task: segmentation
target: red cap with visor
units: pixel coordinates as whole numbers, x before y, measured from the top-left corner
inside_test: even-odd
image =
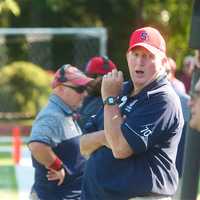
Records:
[[[85,70],[88,75],[104,75],[116,68],[116,66],[111,60],[106,57],[98,56],[91,58],[88,63],[86,67],[86,70]]]
[[[73,65],[68,64],[63,66],[57,70],[54,76],[54,78],[52,82],[52,88],[54,88],[58,86],[60,84],[68,81],[74,84],[75,85],[80,86],[84,86],[88,84],[89,82],[93,80],[93,79],[88,77],[81,71],[77,68],[72,66]]]
[[[154,55],[159,54],[163,56],[165,56],[166,52],[166,45],[165,41],[163,37],[157,29],[150,27],[146,27],[135,30],[133,33],[132,33],[130,38],[128,51],[134,50],[132,49],[139,46],[143,47],[149,51]]]

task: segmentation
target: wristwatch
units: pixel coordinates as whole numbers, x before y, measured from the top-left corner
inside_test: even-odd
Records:
[[[118,97],[110,96],[108,97],[103,101],[104,105],[116,105],[118,103],[117,98]]]

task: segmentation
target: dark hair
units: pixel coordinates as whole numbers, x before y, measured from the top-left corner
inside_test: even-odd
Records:
[[[101,96],[101,88],[102,80],[102,76],[98,76],[92,81],[90,81],[92,82],[88,84],[88,93],[89,95],[98,97]]]
[[[110,68],[109,62],[109,58],[105,56],[102,56],[103,62],[103,69],[105,70],[109,70]]]

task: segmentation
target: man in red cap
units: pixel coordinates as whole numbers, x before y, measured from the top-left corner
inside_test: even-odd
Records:
[[[103,75],[104,75],[116,68],[116,66],[113,61],[108,58],[109,57],[101,56],[95,56],[90,59],[86,67],[85,71],[87,75],[88,76],[95,79],[88,85],[90,86],[88,92],[89,94],[85,99],[81,108],[79,112],[80,113],[80,117],[78,121],[79,124],[83,131],[84,131],[84,127],[86,123],[91,116],[95,115],[98,110],[103,107],[103,102],[101,96],[101,87],[102,79]]]
[[[33,124],[28,145],[32,155],[33,166],[35,170],[35,179],[30,198],[32,200],[57,200],[72,199],[76,200],[80,199],[82,175],[84,167],[85,159],[81,156],[79,146],[79,138],[82,133],[77,123],[73,118],[73,113],[80,105],[87,94],[86,87],[92,79],[88,77],[82,72],[76,68],[70,65],[64,65],[56,71],[52,85],[53,91],[45,108],[43,108],[37,116]]]
[[[179,98],[173,89],[166,76],[165,67],[165,63],[167,62],[165,41],[159,31],[151,27],[144,27],[134,31],[131,36],[128,50],[126,56],[131,80],[123,84],[123,76],[122,72],[115,69],[104,76],[102,83],[102,98],[104,102],[104,107],[91,121],[87,129],[88,134],[81,137],[80,144],[81,153],[84,155],[90,155],[86,165],[83,181],[81,200],[113,199],[117,200],[142,199],[168,199],[175,194],[178,184],[178,173],[175,163],[177,154],[177,150],[181,135],[184,122]]]

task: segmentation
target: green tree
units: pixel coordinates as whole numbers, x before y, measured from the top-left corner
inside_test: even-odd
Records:
[[[45,71],[40,67],[31,63],[20,61],[14,62],[1,68],[0,69],[1,78],[0,83],[1,90],[0,91],[0,112],[20,112],[27,113],[31,115],[35,115],[38,111],[47,101],[48,96],[50,93],[50,82],[52,77]]]
[[[3,26],[9,26],[9,22],[8,17],[10,13],[14,15],[15,16],[19,16],[20,14],[20,8],[18,4],[15,0],[2,0],[0,3],[0,15],[1,19],[0,21],[1,21],[0,25]]]
[[[188,41],[190,22],[190,18],[192,10],[192,4],[190,0],[150,0],[146,1],[142,0],[100,0],[102,1],[86,0],[38,0],[31,1],[25,0],[21,0],[20,3],[21,13],[20,17],[12,17],[11,24],[12,26],[25,27],[76,27],[105,26],[107,29],[109,34],[108,47],[108,54],[118,65],[123,71],[126,71],[126,61],[125,56],[128,44],[130,33],[137,27],[149,25],[156,27],[164,34],[166,41],[167,39],[168,54],[177,60],[179,67],[184,56],[191,51],[188,47]]]

